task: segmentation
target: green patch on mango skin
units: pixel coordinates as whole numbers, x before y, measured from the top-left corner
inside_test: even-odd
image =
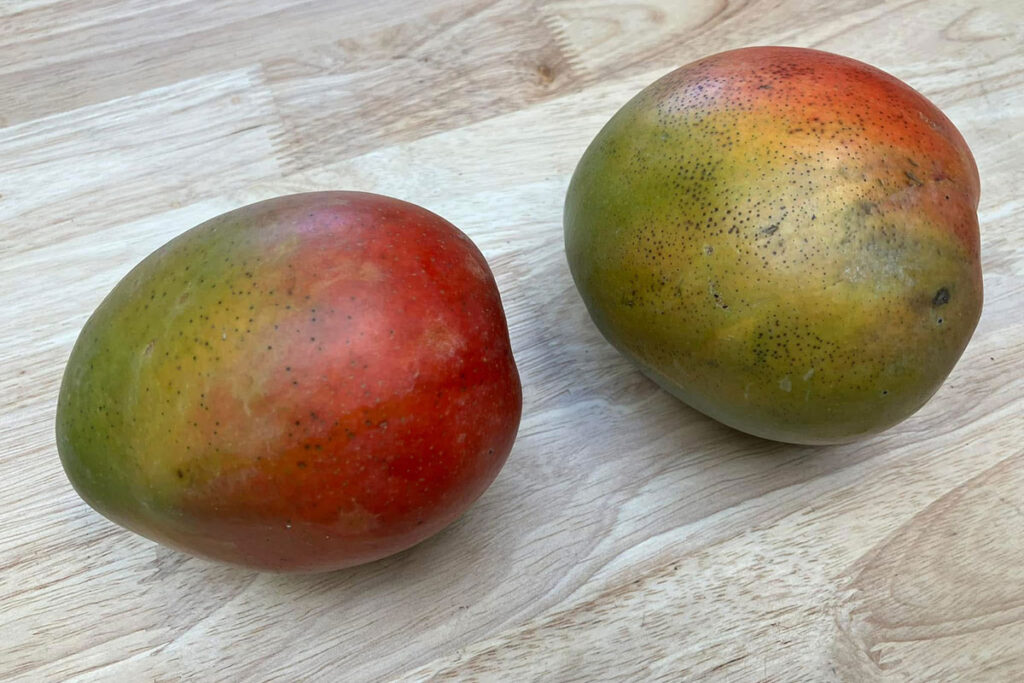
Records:
[[[565,242],[570,268],[587,308],[601,332],[648,375],[688,404],[733,427],[763,437],[799,443],[831,443],[851,440],[890,427],[920,408],[937,389],[963,351],[981,312],[981,283],[977,252],[976,188],[957,148],[931,158],[920,153],[943,145],[930,137],[922,142],[899,130],[889,136],[890,116],[871,109],[871,95],[856,103],[830,104],[831,86],[816,100],[811,79],[794,86],[807,101],[781,94],[787,82],[744,90],[733,84],[739,73],[749,83],[755,80],[732,62],[745,56],[727,53],[671,74],[635,97],[604,128],[585,153],[572,180],[565,207]],[[814,52],[789,50],[775,61],[814,65]],[[892,84],[887,82],[881,108],[892,101]],[[924,99],[905,88],[912,105]]]
[[[62,459],[70,478],[86,499],[106,508],[101,512],[123,524],[134,516],[140,505],[161,515],[177,508],[182,490],[219,468],[215,431],[200,439],[199,430],[182,429],[183,424],[196,427],[212,408],[211,378],[216,370],[242,351],[248,338],[263,336],[282,306],[288,306],[287,267],[277,276],[278,262],[285,263],[295,245],[295,239],[276,242],[265,232],[247,231],[228,213],[176,238],[146,258],[106,298],[86,324],[70,357],[58,402],[57,437],[61,452],[75,455]],[[191,456],[202,451],[201,460]]]

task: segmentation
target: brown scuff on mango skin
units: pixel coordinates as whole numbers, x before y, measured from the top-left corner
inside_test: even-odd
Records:
[[[359,192],[320,192],[279,197],[231,211],[183,233],[146,258],[115,287],[86,323],[68,361],[58,401],[56,427],[58,451],[67,476],[83,499],[108,518],[153,540],[200,556],[264,570],[298,572],[326,571],[371,561],[410,547],[453,522],[493,482],[514,444],[522,407],[521,388],[499,294],[487,262],[469,238],[444,219],[420,207],[391,198]]]
[[[662,386],[693,407],[734,428],[769,439],[806,444],[842,443],[884,430],[914,413],[934,394],[961,355],[980,317],[982,293],[977,215],[979,180],[974,158],[953,124],[923,96],[889,75],[854,60],[810,49],[761,47],[721,53],[675,70],[638,94],[609,121],[583,155],[569,186],[564,215],[565,243],[570,270],[593,320],[608,340]]]

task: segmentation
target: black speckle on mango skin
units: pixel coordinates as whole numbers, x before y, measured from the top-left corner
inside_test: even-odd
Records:
[[[977,211],[979,188],[976,165],[961,136],[941,112],[905,84],[865,64],[818,51],[789,48],[750,48],[716,55],[676,70],[641,92],[611,119],[586,151],[569,186],[564,219],[567,260],[582,297],[601,333],[646,373],[690,405],[731,426],[762,437],[798,443],[841,443],[885,429],[912,414],[934,393],[959,358],[978,321],[982,300]]]

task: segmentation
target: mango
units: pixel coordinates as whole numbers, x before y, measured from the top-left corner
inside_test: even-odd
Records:
[[[84,500],[114,522],[165,545],[200,556],[262,570],[305,572],[332,570],[381,558],[416,544],[453,522],[494,481],[513,445],[521,416],[522,392],[499,293],[487,261],[468,237],[442,218],[418,206],[387,197],[357,192],[321,192],[279,197],[231,211],[183,233],[146,258],[120,281],[85,324],[68,360],[58,400],[56,428],[58,452],[69,480]]]
[[[768,439],[807,445],[847,442],[883,431],[912,415],[935,393],[961,356],[979,320],[983,296],[977,211],[980,189],[978,170],[967,144],[949,119],[922,95],[892,76],[855,60],[815,50],[780,47],[754,47],[717,54],[679,68],[645,88],[617,112],[587,148],[571,180],[564,208],[564,248],[575,284],[598,330],[643,372],[690,406],[733,428]]]

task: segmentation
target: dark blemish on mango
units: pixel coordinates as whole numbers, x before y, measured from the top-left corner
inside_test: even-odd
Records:
[[[905,176],[918,187],[923,186],[924,183],[913,173],[910,171],[904,171]]]
[[[938,290],[935,295],[932,301],[932,306],[940,306],[944,305],[948,303],[950,299],[950,294],[947,288],[943,287]]]

